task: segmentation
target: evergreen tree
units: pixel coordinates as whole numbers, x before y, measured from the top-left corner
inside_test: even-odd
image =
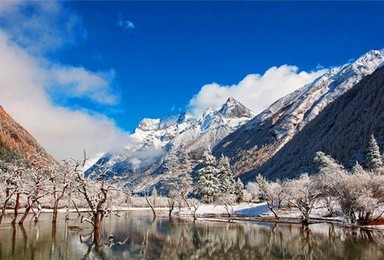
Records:
[[[218,168],[218,177],[220,182],[219,186],[220,190],[221,193],[226,194],[232,194],[234,193],[235,185],[236,183],[234,179],[232,170],[231,169],[228,157],[222,155],[218,163],[217,170]]]
[[[170,178],[168,182],[168,186],[169,192],[177,193],[183,199],[187,198],[188,194],[193,191],[193,182],[191,174],[192,167],[188,156],[185,151],[181,150],[177,156],[173,149],[172,149],[164,163],[163,172],[169,174]]]
[[[324,173],[329,171],[338,172],[343,171],[344,169],[344,167],[340,164],[333,158],[329,155],[327,155],[324,153],[320,151],[317,151],[315,155],[314,161],[317,167],[318,172],[320,173]]]
[[[186,199],[189,194],[193,191],[193,180],[191,174],[192,168],[188,154],[184,151],[182,151],[180,161],[180,166],[179,168],[181,172],[180,179],[179,188],[180,190],[180,194],[183,199]]]
[[[356,161],[356,162],[352,169],[351,170],[352,173],[355,174],[361,173],[365,172],[365,171],[361,165]]]
[[[210,203],[215,200],[215,196],[219,191],[219,180],[217,176],[216,161],[215,157],[211,153],[210,149],[206,149],[204,152],[202,162],[202,166],[199,172],[199,177],[198,184],[199,192],[202,198],[205,203]]]
[[[243,197],[243,193],[244,185],[240,179],[241,178],[238,178],[235,184],[234,189],[234,193],[236,196],[236,202],[242,202]]]
[[[368,169],[372,171],[375,171],[382,167],[383,164],[382,159],[380,152],[379,147],[373,135],[371,135],[371,137],[367,151],[366,158],[366,164]]]
[[[169,153],[167,157],[164,162],[163,167],[163,173],[166,173],[172,176],[175,175],[179,165],[178,158],[175,153],[174,149],[171,148]]]

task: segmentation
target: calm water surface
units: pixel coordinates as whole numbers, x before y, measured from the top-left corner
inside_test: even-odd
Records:
[[[152,222],[151,215],[145,212],[122,213],[120,217],[112,216],[104,219],[103,227],[99,235],[92,234],[92,227],[87,223],[81,223],[76,215],[72,215],[70,221],[66,222],[62,220],[64,216],[59,216],[60,220],[54,229],[50,222],[51,214],[42,215],[39,223],[27,222],[22,226],[13,226],[9,224],[10,218],[5,218],[5,224],[0,224],[0,259],[152,259],[303,259],[384,259],[384,235],[379,231],[372,232],[347,229],[328,224],[315,224],[306,229],[298,225],[248,223],[244,224],[222,223],[194,223],[176,221],[170,222],[166,219],[159,218]]]

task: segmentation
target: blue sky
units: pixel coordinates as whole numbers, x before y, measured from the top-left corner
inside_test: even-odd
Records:
[[[144,117],[157,118],[189,109],[197,114],[209,106],[217,107],[229,96],[233,96],[258,113],[278,98],[287,94],[323,73],[324,69],[343,64],[370,50],[383,48],[384,27],[382,21],[383,2],[233,2],[229,1],[189,2],[136,2],[124,1],[4,2],[0,4],[0,54],[4,57],[0,66],[9,68],[9,72],[0,73],[0,79],[4,82],[9,82],[0,99],[1,104],[23,125],[34,134],[43,145],[57,157],[68,157],[73,150],[79,151],[85,148],[96,154],[128,141],[128,135]],[[18,90],[11,93],[3,94],[11,88]]]
[[[171,108],[185,110],[192,96],[196,94],[204,84],[215,82],[221,84],[236,84],[249,73],[264,73],[268,68],[285,64],[298,66],[300,70],[311,71],[316,69],[318,65],[328,67],[345,63],[350,59],[357,57],[370,49],[383,47],[382,37],[384,30],[381,19],[384,3],[369,4],[361,2],[348,3],[316,2],[186,2],[80,2],[70,3],[70,8],[77,12],[82,19],[88,35],[79,45],[56,54],[60,61],[71,64],[84,66],[93,70],[107,70],[113,68],[116,72],[117,89],[121,95],[121,103],[107,112],[122,128],[132,131],[142,117],[160,117],[172,113]],[[132,27],[119,27],[119,21],[129,21]]]

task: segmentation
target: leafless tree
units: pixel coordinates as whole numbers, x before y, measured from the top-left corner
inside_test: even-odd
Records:
[[[25,171],[25,165],[18,162],[10,163],[2,164],[0,175],[1,183],[5,191],[5,195],[0,217],[0,223],[1,223],[6,210],[12,198],[16,195],[16,201],[17,207],[13,208],[17,216],[19,204],[21,187],[22,183],[22,176]]]
[[[89,220],[88,218],[82,217],[82,221],[85,221],[91,223],[96,231],[100,230],[101,225],[101,221],[104,216],[110,211],[107,204],[108,195],[111,191],[116,190],[113,177],[109,180],[106,172],[103,172],[101,168],[98,168],[94,180],[85,177],[84,172],[84,167],[86,163],[87,159],[85,152],[83,161],[72,160],[72,164],[75,182],[76,183],[74,186],[75,191],[82,195],[86,202],[90,211],[92,218]]]
[[[313,208],[314,203],[319,199],[320,193],[313,181],[311,177],[306,174],[302,174],[299,179],[292,180],[286,181],[286,192],[287,196],[288,204],[296,208],[301,212],[302,216],[302,221],[304,225],[308,225],[310,217],[310,212]]]
[[[184,199],[186,205],[193,218],[194,223],[197,219],[197,211],[200,205],[200,202],[196,199]]]
[[[58,165],[54,164],[49,166],[48,172],[49,176],[49,191],[52,197],[53,201],[53,208],[52,223],[57,223],[58,210],[60,202],[63,198],[70,187],[71,181],[70,177],[72,173],[70,170],[71,168],[68,161],[62,161],[62,165]],[[69,207],[69,205],[66,206]]]
[[[24,180],[23,181],[27,183],[26,188],[24,188],[22,192],[27,198],[27,205],[23,214],[19,222],[20,226],[24,222],[29,213],[36,204],[39,212],[35,215],[35,221],[38,221],[38,217],[40,213],[41,209],[41,205],[38,201],[49,193],[44,189],[44,181],[46,178],[45,174],[44,169],[40,168],[40,169],[36,168],[32,168],[28,170],[28,176],[24,176]]]
[[[154,187],[151,194],[151,197],[145,196],[145,199],[148,205],[151,209],[153,214],[153,219],[154,221],[157,215],[156,214],[156,213],[155,209],[157,196],[157,191]]]
[[[282,205],[282,203],[285,198],[284,187],[284,183],[278,180],[275,182],[267,181],[263,176],[259,175],[258,174],[256,181],[258,185],[260,193],[260,197],[267,202],[268,207],[275,217],[277,219],[279,218],[275,210],[275,208],[280,208]]]

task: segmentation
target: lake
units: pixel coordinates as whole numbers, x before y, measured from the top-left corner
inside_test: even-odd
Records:
[[[303,228],[299,225],[287,224],[248,223],[206,222],[170,221],[165,218],[158,218],[153,222],[149,212],[142,211],[136,212],[120,213],[120,217],[113,215],[103,219],[103,226],[96,242],[89,223],[81,223],[76,214],[71,215],[71,219],[67,223],[63,219],[63,215],[59,215],[59,221],[54,229],[50,222],[52,215],[48,213],[42,214],[39,223],[26,221],[24,226],[11,226],[9,217],[4,219],[4,223],[0,225],[0,259],[153,259],[305,259],[384,259],[384,234],[378,231],[372,232],[359,229],[345,229],[337,225],[327,224],[314,224],[307,228]]]

